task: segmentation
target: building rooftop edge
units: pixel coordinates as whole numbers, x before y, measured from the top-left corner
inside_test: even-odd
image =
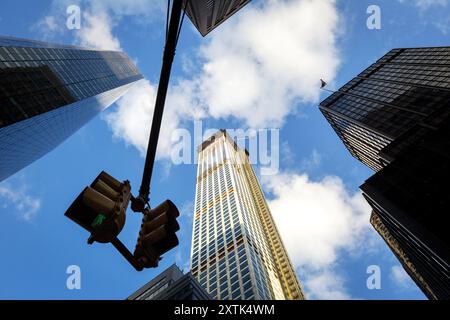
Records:
[[[197,152],[199,153],[204,150],[219,138],[222,136],[225,136],[227,140],[231,143],[236,151],[243,149],[246,153],[248,156],[249,154],[248,150],[244,148],[240,148],[237,143],[228,133],[226,129],[219,129],[216,133],[211,136],[201,143],[197,148]]]
[[[0,35],[0,46],[8,44],[14,45],[18,47],[31,47],[48,48],[71,49],[89,51],[117,52],[122,52],[122,51],[102,49],[98,48],[92,48],[77,46],[76,45],[62,44],[37,40],[30,39],[10,36]]]

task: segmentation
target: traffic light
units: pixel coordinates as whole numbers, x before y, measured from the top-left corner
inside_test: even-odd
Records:
[[[152,268],[157,267],[161,256],[168,251],[176,247],[179,243],[178,239],[175,233],[180,229],[179,225],[176,219],[179,215],[179,211],[171,200],[167,200],[153,209],[145,209],[143,213],[144,214],[134,254],[134,257],[142,264],[144,268]]]
[[[131,196],[131,187],[129,181],[121,182],[103,171],[93,182],[89,187],[85,188],[65,213],[66,216],[91,233],[87,243],[91,244],[95,241],[102,243],[108,243],[113,241],[121,231],[125,223],[126,212]]]

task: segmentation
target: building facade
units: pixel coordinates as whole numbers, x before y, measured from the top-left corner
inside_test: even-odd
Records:
[[[126,54],[119,52],[96,50],[0,36],[0,182],[52,150],[99,113],[117,100],[137,81],[143,78]]]
[[[214,299],[227,300],[239,300],[304,299],[304,294],[280,237],[249,159],[247,151],[239,148],[225,130],[221,130],[198,147],[198,163],[191,255],[191,272]]]
[[[194,25],[203,36],[205,36],[250,2],[250,0],[198,0],[194,1],[184,0],[184,6],[186,13]]]
[[[127,298],[127,300],[186,300],[184,301],[193,300],[211,300],[211,298],[205,290],[200,285],[194,277],[189,273],[185,274],[174,264],[153,279]]]
[[[411,129],[418,125],[419,129],[431,127],[436,129],[450,112],[448,106],[450,102],[450,47],[394,49],[361,73],[320,104],[320,109],[347,148],[353,156],[374,170],[379,171],[416,139],[420,139],[421,132],[414,133]],[[388,151],[385,148],[398,138],[405,135],[409,136],[407,140]]]
[[[450,188],[448,182],[450,178],[450,47],[394,49],[321,103],[320,109],[353,156],[377,172],[360,187],[373,210],[372,223],[415,282],[430,299],[450,299],[450,237],[445,222],[450,204]]]
[[[405,268],[412,278],[428,297],[432,299],[450,299],[450,237],[445,219],[448,214],[450,203],[449,197],[450,189],[448,182],[450,178],[450,120],[440,130],[432,130],[400,155],[391,163],[366,181],[361,187],[364,196],[372,207],[378,217],[409,261]]]
[[[414,281],[426,295],[430,299],[437,299],[437,297],[433,291],[434,290],[430,287],[422,276],[418,269],[411,260],[408,255],[397,240],[391,233],[389,228],[384,224],[377,212],[373,211],[371,215],[370,222],[374,228],[384,240],[401,264],[405,270]]]

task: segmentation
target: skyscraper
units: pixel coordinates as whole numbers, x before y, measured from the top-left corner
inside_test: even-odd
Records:
[[[450,204],[449,194],[450,168],[450,47],[429,48],[397,49],[391,51],[320,104],[320,109],[353,156],[377,172],[360,187],[364,196],[372,207],[373,211],[371,222],[401,262],[406,271],[430,299],[450,299],[450,236],[445,223]]]
[[[422,136],[424,130],[428,128],[437,128],[450,113],[448,106],[450,102],[450,47],[395,49],[388,53],[337,91],[320,104],[320,109],[326,118],[352,155],[375,171],[379,171],[407,147]],[[408,136],[400,143],[396,143],[395,147],[385,148],[401,136]]]
[[[127,298],[129,300],[211,300],[211,298],[190,273],[185,274],[174,264],[168,268]]]
[[[450,120],[440,130],[432,130],[400,155],[391,163],[366,181],[361,187],[364,196],[372,207],[375,214],[386,228],[399,247],[410,264],[404,266],[413,279],[429,298],[436,299],[450,299],[450,238],[446,221],[450,206],[449,196],[450,192],[448,181],[450,181]],[[408,268],[412,265],[415,269]]]
[[[192,22],[201,34],[205,36],[210,32],[217,27],[250,2],[250,0],[200,0],[192,1],[184,0],[185,11]]]
[[[214,299],[244,300],[251,299],[257,300],[274,299],[304,299],[304,295],[294,269],[290,261],[268,207],[265,198],[249,160],[247,151],[239,148],[225,130],[221,130],[199,146],[197,179],[191,255],[191,272]]]
[[[100,112],[116,101],[137,81],[143,78],[126,54],[120,52],[93,50],[79,47],[53,44],[42,42],[0,36],[0,182],[44,155],[56,147]]]
[[[433,293],[433,289],[429,287],[427,283],[423,278],[414,263],[410,260],[408,256],[396,239],[391,233],[379,216],[376,212],[372,212],[370,220],[371,224],[383,239],[397,258],[405,270],[426,295],[429,299],[437,299],[436,295]]]

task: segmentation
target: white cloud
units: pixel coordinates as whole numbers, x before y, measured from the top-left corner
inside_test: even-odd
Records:
[[[431,25],[436,28],[444,35],[448,35],[450,32],[450,19],[448,14],[446,10],[442,10],[450,5],[450,0],[407,0],[397,0],[401,3],[414,6],[418,8],[420,13],[420,22],[424,25]],[[429,19],[431,13],[433,14],[433,18]]]
[[[3,201],[3,209],[14,208],[14,211],[16,211],[20,218],[26,221],[30,221],[35,217],[41,206],[41,200],[33,197],[27,194],[27,188],[25,184],[22,184],[18,186],[14,185],[14,186],[6,182],[2,182],[0,185],[0,197]]]
[[[177,84],[172,86],[167,101],[164,130],[159,148],[160,157],[168,158],[170,153],[170,132],[180,124],[180,118],[187,119],[206,117],[223,118],[233,117],[243,121],[246,126],[257,127],[279,126],[289,114],[296,112],[296,101],[316,102],[319,97],[318,79],[325,78],[332,80],[335,76],[339,61],[336,43],[339,27],[339,20],[334,1],[322,0],[298,0],[294,1],[272,1],[248,7],[212,33],[200,49],[195,64],[200,73],[190,79],[180,78]],[[146,136],[141,132],[148,132],[153,105],[144,106],[143,101],[154,101],[154,97],[145,99],[136,91],[143,92],[142,87],[119,102],[121,110],[107,119],[116,137],[122,138],[142,152],[146,147]],[[320,24],[314,17],[321,15]],[[139,116],[131,115],[136,109]],[[154,92],[151,86],[147,92]]]
[[[130,89],[128,93],[117,102],[117,109],[105,116],[107,122],[113,131],[114,137],[122,139],[128,144],[134,146],[140,151],[141,155],[145,156],[147,148],[157,90],[148,80],[142,80]],[[195,101],[186,100],[192,96],[190,92],[192,89],[189,82],[181,82],[171,89],[168,96],[158,145],[157,158],[161,159],[169,159],[171,155],[172,145],[172,132],[179,127],[181,119],[185,117],[192,119],[200,117],[201,113],[201,109],[195,107]]]
[[[61,28],[57,23],[56,18],[53,16],[47,16],[42,19],[42,23],[44,27],[53,32],[62,30],[61,29]]]
[[[113,130],[114,137],[121,138],[128,144],[134,145],[140,152],[142,156],[145,156],[151,124],[151,122],[156,94],[156,88],[147,80],[141,80],[129,90],[127,94],[117,102],[117,109],[105,117],[107,122]],[[164,142],[167,139],[161,139],[161,143],[159,146],[164,148]],[[164,132],[160,135],[165,136]]]
[[[450,0],[410,0],[404,1],[406,0],[399,0],[400,2],[405,3],[412,3],[416,6],[422,9],[426,9],[433,6],[448,6],[446,5],[450,4]]]
[[[44,40],[48,40],[52,39],[57,35],[61,35],[64,31],[64,26],[55,16],[51,15],[47,15],[47,16],[42,17],[39,21],[31,26],[31,30],[34,31],[38,32],[42,35],[43,39]]]
[[[320,153],[315,149],[314,149],[311,154],[308,158],[304,158],[300,163],[300,169],[306,172],[307,172],[316,168],[320,165],[322,161],[322,157]]]
[[[147,16],[160,17],[159,13],[164,9],[164,2],[157,0],[132,0],[134,1],[126,0],[86,0],[85,3],[92,8],[93,12],[102,11],[111,11],[115,15],[121,16],[130,15],[136,15]]]
[[[282,158],[281,161],[286,165],[291,165],[295,164],[295,154],[290,146],[288,141],[286,140],[282,142],[281,147],[280,153]]]
[[[346,291],[344,277],[335,272],[341,253],[347,253],[352,254],[356,252],[361,253],[360,247],[372,242],[367,240],[375,235],[370,225],[369,220],[371,209],[360,193],[352,193],[347,190],[340,178],[336,177],[326,177],[319,181],[313,181],[306,175],[292,173],[294,174],[281,174],[277,176],[263,179],[264,188],[272,193],[274,197],[269,203],[270,208],[293,263],[301,271],[300,278],[309,297],[321,299],[328,298],[346,298],[350,295]]]
[[[317,102],[319,98],[319,87],[318,82],[320,78],[334,79],[340,61],[336,43],[339,31],[339,18],[334,1],[322,0],[300,0],[296,1],[270,1],[258,6],[251,6],[213,32],[209,42],[201,47],[201,55],[203,59],[202,72],[199,77],[200,81],[199,96],[208,107],[209,114],[216,118],[226,118],[232,116],[245,121],[249,126],[258,127],[276,126],[282,124],[285,117],[296,110],[295,102]]]
[[[112,34],[113,23],[109,15],[106,12],[102,11],[94,14],[86,11],[83,15],[83,26],[77,33],[77,38],[81,46],[108,50],[121,51],[120,41]]]
[[[440,30],[442,34],[447,35],[450,33],[450,18],[446,17],[448,18],[441,21],[436,21],[434,22],[434,26],[439,30]]]
[[[401,265],[396,265],[391,267],[390,274],[391,279],[401,288],[406,288],[410,286],[411,286],[412,282],[411,278],[409,276]]]
[[[41,33],[45,39],[51,39],[64,33],[74,33],[78,44],[84,45],[90,47],[105,49],[120,50],[120,43],[118,39],[112,35],[112,29],[124,16],[134,16],[135,21],[145,24],[161,19],[164,5],[163,2],[156,0],[135,0],[131,1],[127,0],[54,0],[51,4],[48,15],[44,16],[33,28]],[[66,27],[66,20],[68,17],[66,10],[69,5],[76,5],[80,7],[82,16],[81,27],[80,31],[68,30]]]
[[[316,300],[348,300],[352,298],[345,290],[345,280],[339,275],[334,273],[330,270],[325,269],[320,272],[312,272],[306,277],[302,283],[308,295],[307,298]]]

